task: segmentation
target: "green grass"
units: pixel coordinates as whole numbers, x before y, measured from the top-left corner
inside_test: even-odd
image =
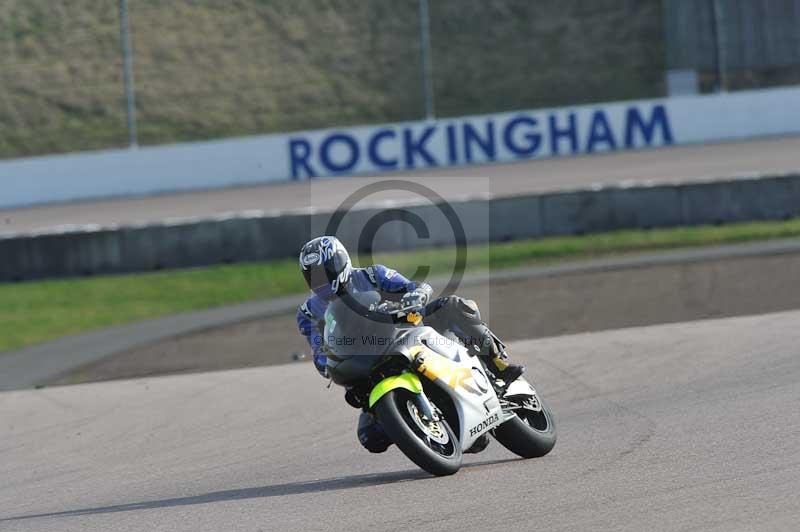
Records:
[[[0,285],[0,351],[10,350],[67,335],[159,316],[303,292],[305,287],[294,259],[272,262],[221,266],[144,274],[47,281]],[[469,247],[467,268],[471,270],[498,269],[640,251],[686,247],[800,236],[800,219],[781,222],[767,222],[644,231],[624,231],[575,237],[564,237],[522,241]],[[409,275],[417,270],[418,265],[429,265],[433,274],[450,273],[455,254],[453,249],[433,249],[406,253],[376,255],[374,261],[388,264]]]

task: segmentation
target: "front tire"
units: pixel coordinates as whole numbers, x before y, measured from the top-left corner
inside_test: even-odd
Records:
[[[515,411],[515,416],[498,427],[493,432],[494,437],[505,447],[512,452],[523,458],[535,458],[544,456],[552,450],[556,442],[557,436],[555,422],[547,404],[539,398],[534,397],[540,407],[540,411],[521,409]]]
[[[415,405],[415,394],[404,389],[395,389],[385,394],[374,406],[374,410],[384,430],[389,437],[406,456],[422,469],[434,475],[441,476],[452,475],[460,469],[462,461],[462,452],[460,444],[452,430],[445,420],[434,423],[427,423],[420,417]]]

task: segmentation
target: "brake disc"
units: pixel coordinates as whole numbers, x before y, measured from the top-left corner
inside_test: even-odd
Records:
[[[431,440],[443,445],[449,443],[449,436],[441,421],[434,421],[423,418],[415,404],[411,401],[407,401],[407,407],[413,421]]]

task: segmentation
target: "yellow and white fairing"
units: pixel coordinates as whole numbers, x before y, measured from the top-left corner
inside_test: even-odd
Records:
[[[409,355],[419,373],[443,389],[454,401],[459,418],[460,426],[459,439],[463,450],[469,449],[479,437],[514,415],[502,412],[500,402],[486,373],[479,360],[460,344],[439,334],[433,328],[425,327],[426,331],[418,338],[423,339],[423,343],[409,347]]]

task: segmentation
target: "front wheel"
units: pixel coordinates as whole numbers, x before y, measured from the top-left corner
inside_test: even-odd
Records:
[[[515,416],[493,430],[494,437],[505,447],[512,452],[524,458],[534,458],[544,456],[552,450],[556,442],[557,437],[554,419],[548,407],[539,397],[534,395],[518,403],[522,408],[515,410]]]
[[[451,475],[459,470],[462,462],[462,451],[459,442],[447,422],[443,420],[432,422],[423,417],[416,406],[415,394],[404,389],[395,389],[385,394],[374,406],[374,410],[384,430],[389,437],[405,455],[421,468],[434,475],[440,476]]]

